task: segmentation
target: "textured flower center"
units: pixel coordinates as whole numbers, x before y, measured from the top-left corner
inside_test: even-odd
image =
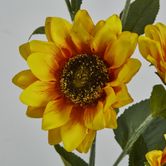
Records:
[[[61,77],[60,83],[61,89],[65,96],[73,102],[73,103],[78,104],[82,106],[89,104],[91,104],[98,100],[102,95],[103,90],[102,90],[105,85],[106,81],[107,83],[109,79],[109,77],[106,65],[98,56],[93,55],[81,54],[83,55],[78,55],[74,57],[69,59],[69,61],[65,64]]]

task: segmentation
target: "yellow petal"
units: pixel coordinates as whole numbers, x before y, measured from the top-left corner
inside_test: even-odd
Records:
[[[143,36],[140,36],[138,40],[139,48],[140,51],[142,55],[145,59],[149,60],[148,56],[152,56],[150,57],[154,58],[155,61],[152,63],[155,65],[157,65],[158,61],[163,57],[160,44],[158,43],[160,42],[155,41]]]
[[[23,89],[24,89],[37,80],[37,79],[32,73],[30,70],[26,70],[22,71],[17,74],[13,77],[12,82],[19,87]]]
[[[112,44],[114,40],[115,41],[117,39],[117,35],[121,32],[121,22],[119,18],[117,17],[119,16],[114,15],[112,16],[105,21],[107,22],[100,22],[99,25],[97,24],[96,27],[98,25],[97,29],[97,32],[96,32],[95,33],[94,38],[91,44],[91,48],[92,52],[96,53],[103,54],[106,49],[108,45],[108,44]],[[95,32],[96,30],[95,28]]]
[[[54,128],[56,129],[49,130],[48,133],[48,141],[50,145],[54,145],[58,144],[62,141],[61,137],[60,128]]]
[[[150,165],[151,166],[161,166],[160,162],[161,164],[162,152],[163,151],[158,150],[154,150],[152,151],[151,151],[146,154],[146,158],[147,160]]]
[[[103,111],[104,111],[103,104],[103,103],[99,101],[97,105],[98,106],[94,106],[86,108],[84,114],[84,122],[86,127],[93,130],[99,130],[104,128],[105,127],[105,123]]]
[[[32,54],[28,57],[27,62],[33,74],[39,79],[43,81],[54,81],[56,80],[55,75],[56,70],[60,67],[59,66],[56,61],[54,56],[49,54],[39,53],[34,53]]]
[[[87,48],[87,51],[90,47],[90,45],[89,44],[92,37],[91,34],[93,30],[94,26],[93,22],[88,13],[86,10],[79,10],[76,15],[74,19],[73,28],[72,26],[71,33],[71,37],[73,42],[77,48],[79,52],[82,52],[86,50]]]
[[[113,105],[113,108],[119,108],[132,102],[133,100],[128,92],[127,87],[124,85],[122,85],[118,87],[114,87],[114,90],[116,94],[117,102],[116,101]]]
[[[104,59],[110,64],[112,69],[115,68],[117,68],[124,64],[127,60],[133,53],[136,47],[137,41],[137,37],[139,36],[135,33],[127,32],[122,32],[122,33],[116,41],[112,44],[108,46],[104,55]]]
[[[127,60],[127,61],[121,68],[117,74],[117,78],[115,78],[115,80],[110,83],[112,87],[113,86],[117,86],[119,85],[128,83],[132,78],[138,71],[141,65],[140,61],[136,59],[131,58]]]
[[[33,118],[42,118],[43,116],[43,112],[44,114],[45,107],[34,107],[28,106],[26,113],[27,116]]]
[[[92,34],[93,34],[94,37],[101,29],[105,24],[105,21],[104,20],[100,20],[95,26]]]
[[[108,128],[116,129],[117,127],[117,119],[115,110],[114,110],[110,108],[111,109],[107,109],[104,113],[105,121],[105,125],[106,123],[105,127]]]
[[[46,19],[45,26],[45,32],[47,37],[49,41],[51,41],[55,42],[55,44],[61,47],[65,47],[68,46],[67,39],[68,39],[71,28],[72,25],[66,20],[62,18],[56,17],[49,17]]]
[[[77,150],[81,153],[87,153],[92,145],[94,139],[96,134],[96,131],[92,130],[88,130],[88,132],[86,136],[82,142],[77,148]]]
[[[84,139],[87,133],[87,129],[81,122],[77,121],[72,121],[72,120],[68,122],[68,123],[61,127],[61,135],[64,146],[65,149],[70,152],[77,148],[81,143]]]
[[[39,107],[46,106],[49,101],[54,99],[60,96],[56,93],[55,88],[55,83],[53,82],[45,82],[37,81],[35,82],[29,86],[21,93],[20,98],[20,99],[24,104],[35,107]]]
[[[44,130],[48,130],[52,129],[57,128],[65,124],[69,120],[72,107],[72,105],[70,105],[67,103],[62,99],[57,99],[57,100],[49,102],[48,105],[47,105],[43,116],[42,127]]]
[[[26,60],[31,53],[40,53],[38,52],[49,54],[55,54],[53,53],[57,52],[58,48],[57,47],[54,43],[42,41],[37,40],[33,40],[30,42],[28,42],[20,46],[19,49],[20,53],[25,60]]]
[[[110,108],[112,104],[116,102],[116,96],[114,91],[112,87],[108,86],[107,85],[104,89],[104,90],[106,94],[106,98],[105,101],[106,99],[104,106],[104,111],[109,109]]]

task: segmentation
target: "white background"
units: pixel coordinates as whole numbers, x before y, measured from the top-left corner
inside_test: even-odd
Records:
[[[18,72],[27,68],[25,61],[21,58],[18,52],[18,46],[26,41],[33,30],[37,27],[44,24],[46,16],[58,16],[70,20],[70,19],[64,0],[0,0],[0,166],[61,166],[63,165],[59,156],[55,152],[53,147],[47,144],[47,133],[41,130],[41,121],[39,120],[27,118],[25,114],[26,107],[19,101],[18,97],[21,91],[21,90],[12,84],[11,81],[12,77]],[[142,58],[137,50],[134,56],[138,57],[142,62],[143,64],[141,69],[128,86],[130,93],[136,102],[149,97],[151,91],[154,84],[162,83],[154,73],[153,67],[149,67],[147,62]],[[112,130],[103,130],[98,133],[97,142],[97,147],[96,166],[111,166],[121,151],[121,149],[114,139],[114,136]],[[104,19],[115,13],[119,14],[124,6],[125,0],[83,0],[82,8],[87,9],[96,24],[97,20]],[[162,22],[166,23],[166,15],[165,8],[166,2],[165,0],[161,0],[161,9],[155,22]],[[127,166],[128,159],[126,158],[119,164],[122,166]],[[88,155],[82,155],[86,160],[88,159]],[[122,108],[121,112],[123,112]]]

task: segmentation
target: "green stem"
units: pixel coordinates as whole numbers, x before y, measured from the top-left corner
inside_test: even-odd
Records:
[[[69,0],[65,0],[68,10],[70,14],[71,19],[73,22],[74,16],[73,12],[70,1]]]
[[[130,4],[131,0],[126,0],[126,2],[122,15],[121,19],[122,21],[122,25],[124,28],[124,24],[125,25],[128,14],[130,8]]]
[[[89,164],[88,166],[95,166],[95,156],[96,142],[96,136],[95,138],[92,145],[90,153]]]
[[[128,154],[133,145],[137,140],[139,137],[146,129],[149,125],[154,119],[151,114],[145,119],[145,120],[135,131],[126,144],[126,146],[125,146],[123,151],[119,156],[113,165],[114,166],[118,166],[118,165],[123,158]]]

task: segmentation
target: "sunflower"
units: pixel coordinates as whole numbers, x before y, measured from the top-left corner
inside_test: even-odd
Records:
[[[140,51],[143,57],[156,67],[157,71],[157,73],[165,84],[166,84],[166,27],[165,25],[161,23],[157,23],[156,25],[147,25],[145,28],[145,36],[140,36],[138,40],[139,46]]]
[[[159,150],[153,150],[149,152],[146,154],[146,158],[148,162],[150,165],[151,166],[162,166],[166,165],[166,147],[163,151]],[[165,137],[166,140],[166,134],[164,135]]]
[[[47,130],[49,144],[54,145],[63,142],[64,148],[68,151],[72,151],[76,149],[80,152],[88,152],[95,137],[96,131],[106,128],[117,128],[116,109],[133,101],[128,92],[126,85],[136,73],[139,69],[141,64],[137,59],[130,58],[135,49],[137,42],[137,34],[129,32],[122,32],[122,27],[121,22],[118,16],[114,15],[110,17],[105,21],[101,20],[95,26],[87,11],[83,10],[79,10],[76,15],[73,24],[62,18],[56,17],[47,17],[45,24],[45,31],[48,42],[42,41],[34,40],[20,46],[20,53],[27,62],[30,69],[22,71],[13,78],[13,83],[24,89],[20,96],[21,101],[28,106],[27,113],[28,117],[42,118],[42,129]]]

